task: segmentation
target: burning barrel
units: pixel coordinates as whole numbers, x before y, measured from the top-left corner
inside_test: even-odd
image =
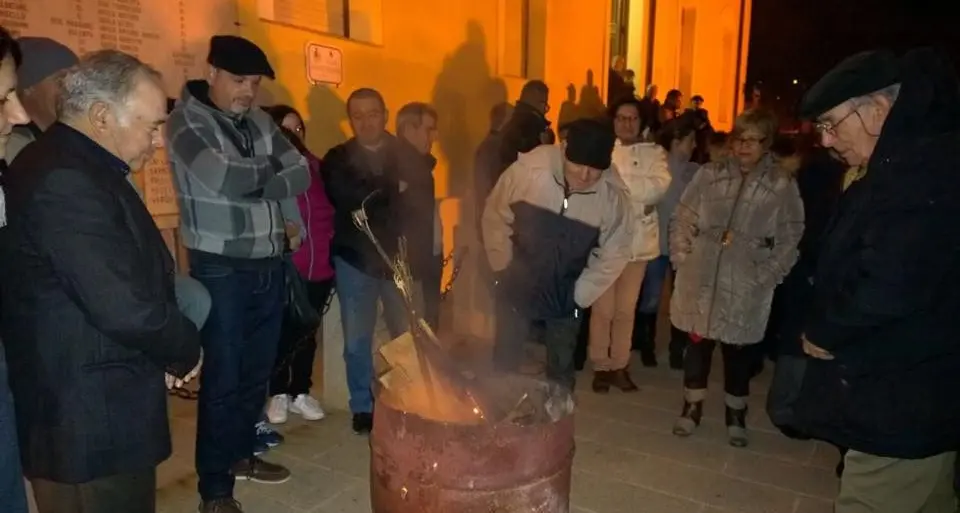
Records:
[[[403,411],[382,400],[376,404],[371,442],[371,498],[374,513],[568,513],[572,462],[574,450],[572,403],[571,408],[560,415],[535,415],[496,422],[459,423],[441,422]],[[501,388],[515,395],[524,391],[546,390],[546,385],[532,378],[506,375],[497,379]],[[548,400],[542,393],[535,401],[540,410],[549,409]],[[524,393],[523,398],[538,396]]]

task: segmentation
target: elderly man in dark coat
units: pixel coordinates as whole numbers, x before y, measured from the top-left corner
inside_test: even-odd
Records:
[[[952,483],[956,451],[960,444],[960,404],[952,394],[960,388],[960,346],[957,342],[955,321],[960,305],[960,152],[960,86],[948,60],[932,49],[912,51],[900,59],[887,52],[866,52],[843,61],[810,90],[801,104],[802,115],[815,120],[824,145],[858,171],[823,233],[814,281],[813,298],[802,341],[805,353],[810,356],[796,408],[797,426],[805,434],[848,448],[835,513],[927,513],[956,511]]]

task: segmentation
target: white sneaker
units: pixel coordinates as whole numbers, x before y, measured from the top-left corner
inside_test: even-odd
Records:
[[[299,394],[289,406],[289,410],[294,413],[301,415],[306,420],[314,421],[324,419],[325,413],[316,399],[306,394]]]
[[[290,407],[290,396],[285,394],[280,394],[272,397],[269,402],[266,414],[268,419],[271,424],[282,424],[288,421],[288,411]]]

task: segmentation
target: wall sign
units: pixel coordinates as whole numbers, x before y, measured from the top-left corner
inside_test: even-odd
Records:
[[[341,49],[310,42],[305,46],[305,53],[306,75],[309,82],[314,85],[323,84],[330,84],[338,87],[343,81],[343,55]]]

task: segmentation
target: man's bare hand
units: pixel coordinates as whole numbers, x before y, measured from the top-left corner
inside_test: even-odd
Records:
[[[203,361],[203,354],[201,349],[201,354],[196,366],[185,376],[181,379],[168,373],[165,373],[165,382],[168,389],[181,388],[199,375]]]
[[[813,358],[824,360],[830,360],[835,359],[833,355],[827,351],[811,343],[804,335],[802,338],[803,345],[802,345],[804,353]]]
[[[300,232],[300,227],[295,223],[288,221],[285,224],[285,232],[289,241],[290,249],[295,252],[301,246],[302,240]]]

